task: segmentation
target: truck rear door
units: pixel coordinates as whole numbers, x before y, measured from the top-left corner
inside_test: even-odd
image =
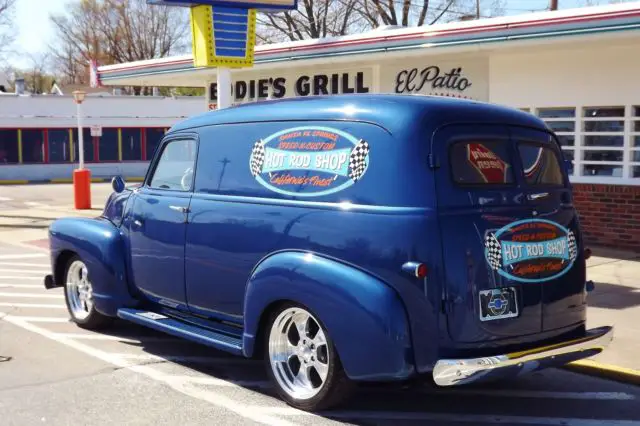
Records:
[[[511,139],[515,145],[522,165],[525,193],[531,207],[530,236],[535,229],[539,232],[539,237],[532,240],[523,248],[535,255],[527,264],[529,271],[524,276],[528,279],[540,283],[542,294],[542,331],[549,331],[578,324],[584,321],[586,312],[585,285],[586,278],[585,259],[579,254],[583,252],[577,214],[573,206],[568,177],[563,171],[563,160],[560,148],[551,134],[544,131],[512,126],[509,130]]]
[[[531,218],[532,212],[519,170],[516,151],[507,126],[478,124],[452,124],[441,128],[433,135],[432,150],[440,162],[436,174],[439,219],[446,278],[444,300],[449,333],[452,340],[458,342],[484,342],[541,332],[542,286],[537,282],[524,282],[516,275],[518,269],[523,267],[519,244],[526,230],[516,227]]]

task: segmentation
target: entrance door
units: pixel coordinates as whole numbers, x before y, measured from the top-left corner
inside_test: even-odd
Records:
[[[456,124],[443,127],[433,137],[432,152],[436,154],[440,166],[436,171],[436,182],[440,227],[446,278],[445,302],[449,332],[452,340],[459,342],[479,342],[537,333],[541,330],[541,286],[537,282],[525,283],[517,279],[516,269],[521,267],[519,247],[522,230],[517,228],[520,222],[530,218],[531,211],[514,158],[516,154],[506,126],[474,124]]]
[[[128,222],[129,232],[131,273],[136,287],[153,302],[180,309],[186,309],[185,284],[185,244],[187,219],[192,191],[193,171],[195,160],[195,140],[187,138],[180,138],[167,141],[163,145],[149,180],[134,194],[131,216]]]
[[[522,165],[526,197],[531,207],[530,236],[535,229],[538,236],[530,241],[527,247],[533,257],[528,263],[529,270],[525,277],[540,283],[542,291],[542,329],[546,331],[579,324],[585,319],[586,303],[584,290],[586,278],[584,257],[577,254],[582,253],[578,224],[578,218],[572,202],[569,182],[562,170],[563,161],[560,149],[553,136],[547,132],[516,127],[510,127],[511,140],[514,141]]]

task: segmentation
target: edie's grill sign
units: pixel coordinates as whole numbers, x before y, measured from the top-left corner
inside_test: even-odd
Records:
[[[293,84],[284,77],[268,77],[246,81],[240,80],[232,83],[232,95],[237,102],[247,99],[268,99],[269,95],[274,99],[284,98],[289,95],[299,96],[348,94],[355,93],[370,93],[370,88],[366,85],[364,72],[357,72],[353,73],[344,73],[301,75],[294,80]],[[213,102],[217,101],[217,84],[213,82],[210,86],[210,100]]]
[[[471,87],[472,83],[463,73],[463,69],[460,67],[453,68],[447,72],[437,66],[433,65],[421,69],[417,68],[407,69],[398,72],[395,83],[395,93],[402,93],[429,92],[448,91],[463,92]]]

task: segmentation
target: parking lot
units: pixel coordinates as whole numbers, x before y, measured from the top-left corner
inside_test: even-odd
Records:
[[[80,329],[69,321],[61,289],[46,291],[42,285],[42,278],[49,268],[46,248],[0,243],[0,381],[0,416],[3,425],[68,424],[190,424],[213,424],[322,425],[326,424],[391,425],[523,424],[532,425],[640,425],[640,390],[636,387],[556,369],[533,374],[515,382],[451,389],[422,386],[410,388],[370,386],[361,388],[348,404],[330,412],[313,415],[290,408],[272,394],[262,362],[243,359],[123,322],[107,332],[97,333]]]

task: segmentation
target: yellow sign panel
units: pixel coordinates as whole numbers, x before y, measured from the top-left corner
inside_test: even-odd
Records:
[[[191,8],[191,22],[194,63],[195,67],[221,67],[236,68],[249,67],[253,66],[256,31],[256,10],[228,7],[200,5]]]

